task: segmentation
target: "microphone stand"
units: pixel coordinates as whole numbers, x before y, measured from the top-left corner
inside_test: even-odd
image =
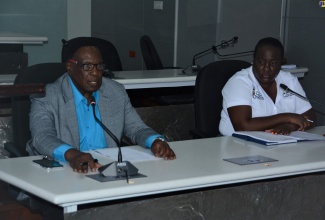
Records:
[[[223,42],[220,44],[215,46],[215,45],[210,48],[199,53],[194,55],[192,61],[191,70],[192,68],[192,73],[193,75],[197,74],[197,72],[202,68],[198,65],[196,65],[196,59],[200,58],[212,52],[216,52],[218,47],[223,48],[227,47],[230,44],[228,43],[236,44],[238,41],[238,36],[237,38],[236,36],[231,39],[227,41]],[[189,66],[182,70],[182,73],[186,73],[185,71]]]
[[[220,59],[226,59],[230,57],[232,58],[241,56],[252,55],[253,52],[254,54],[254,51],[248,51],[236,53],[231,54],[227,54],[223,55],[218,53],[217,49],[216,48],[215,52]]]
[[[192,62],[191,68],[192,70],[192,74],[190,75],[194,75],[198,73],[198,72],[201,68],[198,64],[197,66],[195,60],[206,55],[212,52],[216,54],[217,54],[218,58],[223,59],[233,58],[250,55],[255,51],[248,51],[230,54],[224,54],[226,55],[220,54],[219,55],[218,49],[227,48],[225,47],[229,46],[229,43],[233,45],[237,43],[238,41],[238,37],[233,37],[232,39],[221,43],[221,44],[215,46],[215,45],[210,48],[199,53],[195,55],[194,56]],[[185,70],[191,66],[188,66],[182,70],[182,73],[187,74]]]
[[[123,161],[122,158],[121,146],[120,142],[116,136],[97,118],[95,111],[95,101],[92,101],[91,103],[93,110],[93,114],[96,122],[108,133],[110,137],[114,140],[118,147],[118,160],[117,162],[115,161],[101,167],[97,169],[102,175],[117,178],[126,177],[128,183],[129,181],[128,176],[133,176],[138,174],[138,169],[132,164],[128,161]],[[93,96],[93,100],[95,100],[94,98]]]

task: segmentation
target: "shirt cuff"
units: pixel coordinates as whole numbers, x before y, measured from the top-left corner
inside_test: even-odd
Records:
[[[55,149],[52,155],[55,159],[63,162],[66,162],[66,160],[64,156],[65,152],[73,147],[71,147],[71,146],[67,144],[64,144]]]
[[[148,137],[146,141],[146,148],[149,148],[150,149],[154,141],[154,140],[159,139],[163,139],[165,142],[166,138],[164,136],[160,135],[152,135]]]

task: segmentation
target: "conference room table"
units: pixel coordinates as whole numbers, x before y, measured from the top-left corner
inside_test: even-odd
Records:
[[[183,73],[181,69],[163,69],[161,70],[143,70],[121,71],[114,71],[114,75],[113,80],[117,81],[124,85],[126,89],[142,89],[151,88],[170,87],[195,86],[196,75],[187,75]],[[17,74],[0,74],[0,85],[12,85]]]
[[[20,33],[5,31],[0,31],[0,44],[43,44],[43,43],[48,41],[48,38],[46,37],[29,35],[29,34]]]
[[[312,141],[278,145],[269,150],[263,145],[232,137],[221,137],[170,142],[170,145],[177,155],[177,160],[147,160],[133,163],[145,177],[141,178],[130,178],[130,184],[124,180],[101,182],[82,174],[73,172],[69,165],[64,163],[64,168],[45,169],[34,163],[33,160],[42,158],[38,156],[6,159],[0,159],[0,179],[54,204],[63,207],[65,216],[77,212],[79,205],[111,201],[114,205],[114,201],[143,198],[157,195],[157,202],[161,196],[177,193],[185,193],[190,190],[202,190],[200,196],[201,200],[205,189],[211,189],[211,187],[230,187],[235,184],[247,184],[253,181],[270,181],[274,179],[320,172],[325,170],[325,141]],[[245,165],[239,165],[223,160],[225,159],[258,155],[274,159],[277,161]],[[114,160],[104,156],[98,156],[99,163],[106,164]],[[325,127],[318,127],[311,130],[312,133],[323,134]],[[149,149],[145,149],[139,146],[134,146],[130,148],[151,154]],[[273,192],[280,197],[284,192]],[[240,195],[236,195],[233,200],[239,199]],[[155,201],[150,200],[149,204],[153,205]],[[185,204],[190,203],[187,199]],[[96,172],[87,174],[98,174]],[[280,189],[285,190],[286,186]]]
[[[172,87],[195,86],[196,75],[184,74],[181,69],[163,69],[161,70],[141,70],[119,71],[114,71],[114,76],[116,76],[112,79],[117,81],[124,85],[126,89],[142,89],[153,88]],[[12,85],[17,74],[0,74],[0,85]],[[286,71],[290,72],[294,75],[300,78],[305,76],[303,75],[308,72],[308,68],[300,67],[290,69],[286,69]]]

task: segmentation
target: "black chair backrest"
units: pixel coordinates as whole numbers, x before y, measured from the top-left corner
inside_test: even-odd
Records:
[[[116,48],[115,47],[112,43],[104,39],[99,38],[95,37],[91,37],[98,47],[100,49],[103,60],[110,71],[123,71],[122,66],[120,58]],[[66,55],[66,47],[63,47],[61,52],[62,62],[64,62],[67,60]],[[74,38],[74,40],[77,39],[81,41],[82,41],[83,38],[89,38],[87,37],[77,37],[79,38]]]
[[[222,104],[223,98],[221,92],[224,86],[231,76],[232,76],[237,72],[252,65],[248,62],[239,60],[223,60],[221,61],[216,61],[207,65],[200,70],[197,76],[195,86],[195,111],[196,129],[207,135],[204,137],[214,137],[220,135],[219,128],[219,124],[221,117]]]
[[[156,49],[152,41],[149,36],[145,35],[143,35],[140,39],[140,43],[142,55],[146,66],[147,70],[151,70],[162,69],[164,68],[160,58]]]
[[[29,126],[29,115],[31,104],[29,96],[17,96],[12,98],[12,122],[13,136],[14,144],[18,151],[20,151],[23,155],[28,156],[28,154],[25,149],[26,149],[26,143],[31,137]],[[16,76],[14,84],[25,84],[42,83],[46,84],[54,82],[58,78],[66,72],[65,64],[61,63],[42,63],[28,67]]]

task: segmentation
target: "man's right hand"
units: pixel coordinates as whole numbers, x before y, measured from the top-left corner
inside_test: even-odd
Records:
[[[88,173],[88,165],[92,172],[95,172],[97,168],[99,168],[101,165],[97,162],[96,162],[90,153],[84,153],[76,149],[70,149],[64,154],[65,158],[70,164],[74,172],[83,173]]]

